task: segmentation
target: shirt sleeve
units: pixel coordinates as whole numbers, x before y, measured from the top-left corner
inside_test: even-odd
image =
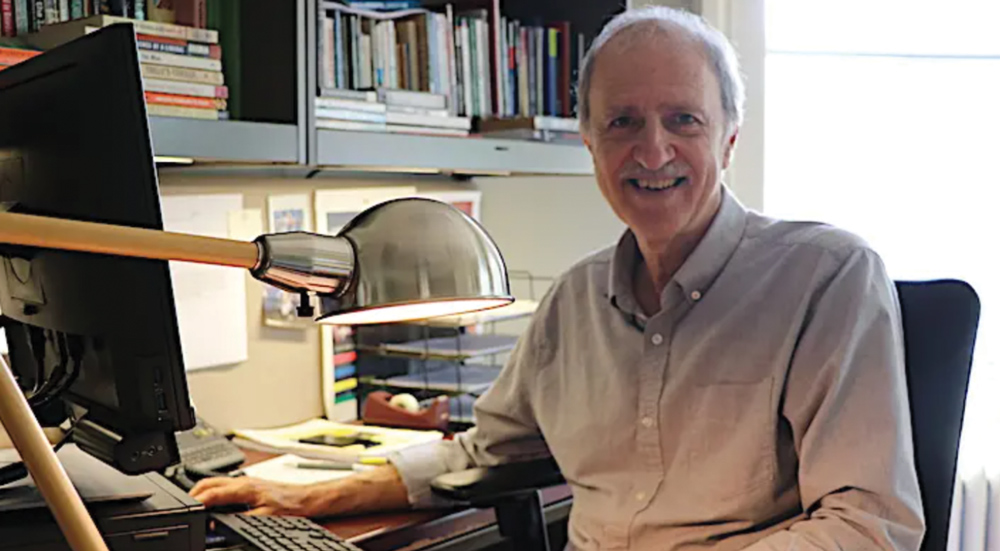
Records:
[[[790,425],[799,461],[798,481],[805,518],[756,542],[748,551],[808,551],[848,549],[917,550],[923,537],[924,521],[915,465],[906,380],[901,316],[894,283],[887,275],[880,258],[869,249],[854,250],[815,301],[799,339],[786,383],[782,414]]]
[[[447,440],[432,443],[391,454],[388,460],[395,466],[407,488],[409,501],[413,507],[420,508],[453,505],[452,503],[431,493],[429,482],[441,474],[482,466],[494,466],[505,462],[524,461],[546,457],[550,454],[538,427],[532,405],[532,397],[538,388],[534,383],[541,361],[540,351],[545,345],[540,329],[544,325],[551,303],[551,292],[541,302],[527,329],[522,335],[497,379],[486,393],[476,400],[473,409],[476,423],[474,427]]]

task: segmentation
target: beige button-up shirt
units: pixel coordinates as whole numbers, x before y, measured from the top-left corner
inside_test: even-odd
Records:
[[[916,479],[904,368],[900,314],[894,286],[878,257],[860,238],[826,225],[773,220],[747,210],[725,189],[722,205],[706,235],[661,294],[661,311],[646,320],[632,292],[632,274],[642,261],[633,235],[627,231],[616,246],[597,253],[571,268],[550,290],[494,386],[475,403],[476,427],[452,440],[393,456],[415,506],[433,505],[428,480],[443,472],[553,454],[575,496],[568,529],[571,549],[698,550],[917,550],[923,533],[922,507]]]

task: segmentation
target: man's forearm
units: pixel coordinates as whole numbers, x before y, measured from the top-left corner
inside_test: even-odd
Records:
[[[406,488],[397,470],[391,464],[338,480],[308,486],[303,505],[308,517],[316,517],[346,514],[405,509],[409,507]]]

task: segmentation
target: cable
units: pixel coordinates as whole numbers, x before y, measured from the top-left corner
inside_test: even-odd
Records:
[[[59,379],[49,388],[40,390],[38,395],[28,399],[31,406],[36,408],[44,406],[59,396],[76,381],[81,370],[84,350],[82,338],[75,336],[65,336],[59,340],[60,364],[46,382],[55,380],[55,375],[59,373]],[[65,368],[67,364],[72,365],[71,369],[67,372]]]

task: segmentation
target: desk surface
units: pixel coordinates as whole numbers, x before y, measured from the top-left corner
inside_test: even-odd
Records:
[[[397,550],[414,551],[427,548],[455,537],[472,533],[489,527],[496,523],[494,511],[466,508],[457,509],[395,512],[326,519],[316,519],[318,523],[337,535],[358,545],[367,551],[382,551]],[[543,504],[549,506],[566,502],[571,496],[568,485],[560,485],[543,490]],[[267,453],[244,449],[247,459],[245,465],[253,464],[275,456]]]

